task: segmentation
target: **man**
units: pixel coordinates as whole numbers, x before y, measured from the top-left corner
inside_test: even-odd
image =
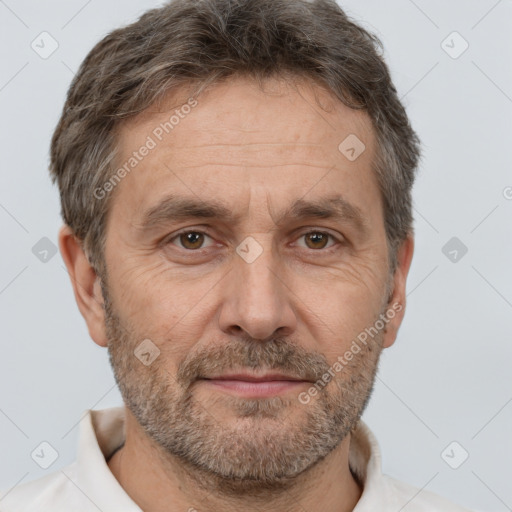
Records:
[[[94,341],[107,350],[126,407],[89,412],[82,422],[77,462],[61,471],[13,489],[1,502],[3,511],[226,511],[399,511],[463,511],[444,499],[381,474],[378,445],[371,431],[360,419],[370,397],[382,349],[392,346],[404,314],[406,280],[413,253],[411,192],[420,146],[377,49],[378,41],[348,19],[333,0],[177,0],[143,15],[136,23],[107,35],[88,55],[72,83],[51,147],[51,172],[59,187],[65,224],[59,235],[60,249],[70,275],[77,303]]]

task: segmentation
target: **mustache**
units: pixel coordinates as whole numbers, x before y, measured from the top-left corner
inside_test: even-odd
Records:
[[[249,337],[232,339],[223,344],[210,345],[199,352],[190,354],[179,366],[176,378],[179,383],[186,387],[196,380],[234,371],[255,370],[279,371],[298,379],[316,382],[328,371],[330,367],[324,355],[317,352],[309,352],[302,347],[286,338],[280,337],[275,337],[267,341],[255,340]]]

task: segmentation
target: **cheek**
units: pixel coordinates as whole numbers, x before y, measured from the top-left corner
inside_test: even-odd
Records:
[[[298,291],[295,295],[302,300],[296,302],[296,307],[307,330],[315,340],[316,348],[322,351],[329,360],[334,360],[348,348],[354,339],[367,328],[371,327],[382,312],[383,292],[380,283],[381,279],[373,283],[366,276],[364,281],[360,279],[343,279],[338,275],[337,279],[333,276],[324,283],[317,281],[313,288],[309,280],[302,280],[300,285],[296,283]]]
[[[334,267],[324,268],[319,271],[297,276],[293,279],[298,295],[303,301],[316,309],[332,316],[346,315],[357,321],[357,317],[364,318],[365,314],[370,316],[378,313],[383,299],[386,281],[382,267],[375,262],[355,258],[348,262],[345,262]]]
[[[184,358],[196,341],[201,339],[207,319],[212,313],[212,306],[215,295],[215,283],[219,280],[205,278],[199,279],[181,278],[177,272],[172,272],[161,264],[150,266],[146,262],[144,268],[142,262],[129,269],[119,269],[114,287],[116,291],[115,307],[125,324],[132,330],[132,335],[142,340],[147,338],[153,341],[159,348],[166,360],[179,360]]]

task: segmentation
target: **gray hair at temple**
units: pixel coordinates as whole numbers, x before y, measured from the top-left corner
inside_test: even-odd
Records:
[[[326,88],[345,105],[368,113],[376,136],[377,150],[373,167],[382,196],[391,274],[396,268],[398,247],[413,230],[411,190],[420,156],[420,142],[412,128],[382,56],[382,45],[379,39],[349,19],[335,0],[175,0],[142,15],[138,21],[110,33],[91,50],[71,83],[61,117],[52,138],[50,169],[53,182],[58,181],[63,219],[81,242],[91,264],[100,276],[106,276],[104,257],[106,221],[113,193],[103,200],[96,199],[94,191],[105,184],[116,170],[116,130],[122,121],[141,112],[168,92],[183,87],[192,88],[192,98],[209,86],[238,75],[252,78],[261,85],[266,78],[307,79]]]

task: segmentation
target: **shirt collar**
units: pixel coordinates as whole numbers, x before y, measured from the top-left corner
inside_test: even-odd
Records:
[[[98,508],[106,511],[143,512],[129,496],[119,483],[108,467],[107,460],[117,447],[124,442],[125,435],[124,424],[124,406],[98,410],[88,410],[80,423],[80,434],[77,455],[77,485]]]
[[[107,461],[111,455],[125,440],[125,424],[124,407],[115,407],[106,409],[85,411],[81,421],[77,459],[77,485],[100,509],[109,511],[142,512],[135,502],[130,498],[109,469]],[[349,455],[349,464],[351,471],[363,487],[362,495],[353,512],[373,511],[376,503],[382,502],[384,495],[381,468],[381,457],[379,445],[371,429],[360,419],[351,433]]]
[[[349,452],[349,467],[363,488],[362,494],[353,512],[374,512],[376,505],[383,506],[385,498],[385,492],[382,474],[382,467],[380,447],[376,438],[368,426],[360,419],[355,428],[351,431],[351,436]]]

